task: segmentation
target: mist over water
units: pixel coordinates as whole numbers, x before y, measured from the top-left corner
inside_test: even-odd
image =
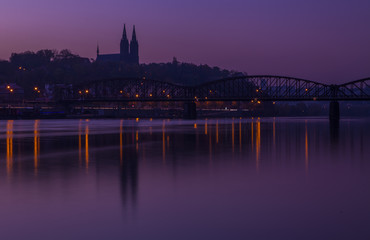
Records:
[[[267,239],[368,239],[370,235],[370,173],[370,147],[370,132],[368,119],[342,119],[339,128],[331,127],[327,118],[283,118],[239,119],[183,120],[19,120],[0,121],[0,239]]]

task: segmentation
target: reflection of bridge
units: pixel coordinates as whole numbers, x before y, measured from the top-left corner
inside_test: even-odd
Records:
[[[200,101],[249,101],[257,99],[263,101],[330,101],[334,102],[331,106],[334,111],[337,107],[339,117],[339,106],[336,101],[345,100],[370,100],[370,78],[363,79],[339,85],[329,85],[307,80],[289,77],[275,76],[259,75],[257,76],[242,76],[223,79],[202,84],[195,86],[183,86],[161,81],[150,80],[143,78],[115,78],[88,82],[73,86],[73,88],[67,89],[62,93],[62,100],[68,102],[107,102],[142,101],[183,101],[187,102]]]

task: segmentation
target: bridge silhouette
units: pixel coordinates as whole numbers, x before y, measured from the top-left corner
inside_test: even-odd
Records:
[[[62,98],[64,100],[76,101],[80,100],[89,101],[105,101],[109,102],[120,101],[191,101],[195,100],[200,101],[245,101],[252,100],[256,98],[262,101],[335,101],[370,100],[370,78],[367,78],[338,85],[333,84],[331,85],[321,83],[297,78],[279,76],[258,75],[254,76],[243,76],[227,78],[209,82],[194,86],[179,85],[167,82],[141,78],[116,78],[96,80],[77,84],[70,88],[64,90]]]
[[[255,75],[253,76],[240,76],[227,78],[208,82],[194,86],[189,86],[143,78],[115,78],[90,81],[75,85],[69,88],[64,89],[61,97],[62,101],[71,103],[88,102],[145,102],[182,101],[189,105],[185,108],[189,108],[195,111],[195,101],[250,101],[254,100],[263,101],[331,101],[330,108],[330,114],[339,118],[339,106],[338,101],[366,101],[370,100],[370,78],[362,79],[338,85],[334,83],[330,85],[308,80],[291,77],[263,75]]]

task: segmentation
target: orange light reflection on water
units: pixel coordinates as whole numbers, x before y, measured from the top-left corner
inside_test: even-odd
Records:
[[[205,135],[209,134],[208,133],[208,121],[206,118],[205,123]]]
[[[36,174],[39,166],[39,155],[40,145],[39,128],[39,120],[35,120],[34,125],[34,167]]]
[[[13,120],[8,120],[6,130],[6,136],[7,154],[6,162],[7,164],[7,173],[10,174],[12,170],[13,166]]]
[[[235,146],[235,138],[234,140],[235,134],[235,128],[234,124],[235,126],[234,122],[234,118],[233,117],[232,124],[232,151],[234,154]]]
[[[307,122],[305,124],[305,165],[306,175],[308,172],[309,157],[308,155],[308,137]]]
[[[258,172],[259,170],[260,158],[261,142],[261,128],[260,124],[261,124],[259,120],[258,120],[256,124],[257,124],[256,141],[256,166]]]
[[[85,161],[86,169],[88,169],[89,165],[89,128],[88,124],[86,124],[85,129]]]
[[[241,119],[240,117],[239,124],[239,152],[241,152],[242,148],[242,124]]]
[[[276,126],[275,117],[273,120],[273,146],[275,150],[276,144]]]
[[[136,130],[135,135],[136,145],[135,143],[136,148],[136,152],[140,151],[139,150],[139,135],[138,130]]]
[[[162,154],[163,160],[162,158],[163,164],[166,162],[166,143],[165,139],[166,141],[165,130],[165,120],[163,120],[162,131]]]
[[[78,146],[79,160],[79,164],[81,168],[82,162],[82,135],[81,120],[79,121],[78,136]]]
[[[121,120],[120,123],[120,163],[122,166],[123,162],[123,120]]]
[[[212,165],[213,161],[212,150],[213,152],[212,145],[212,128],[210,128],[209,133],[209,153],[210,165]]]
[[[218,119],[216,122],[216,142],[218,145],[219,139],[219,130]]]

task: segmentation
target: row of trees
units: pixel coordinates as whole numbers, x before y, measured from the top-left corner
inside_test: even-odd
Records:
[[[26,95],[28,90],[32,90],[34,86],[38,86],[42,88],[45,84],[75,84],[87,81],[117,77],[136,77],[166,81],[184,85],[194,85],[239,74],[242,73],[222,70],[217,67],[210,67],[207,65],[202,65],[198,66],[193,64],[178,62],[175,57],[172,62],[166,63],[157,63],[134,65],[126,65],[116,62],[97,62],[92,59],[84,58],[67,50],[60,51],[46,49],[35,52],[28,51],[21,53],[13,53],[8,61],[0,61],[0,82],[5,83],[16,83],[25,89]]]

